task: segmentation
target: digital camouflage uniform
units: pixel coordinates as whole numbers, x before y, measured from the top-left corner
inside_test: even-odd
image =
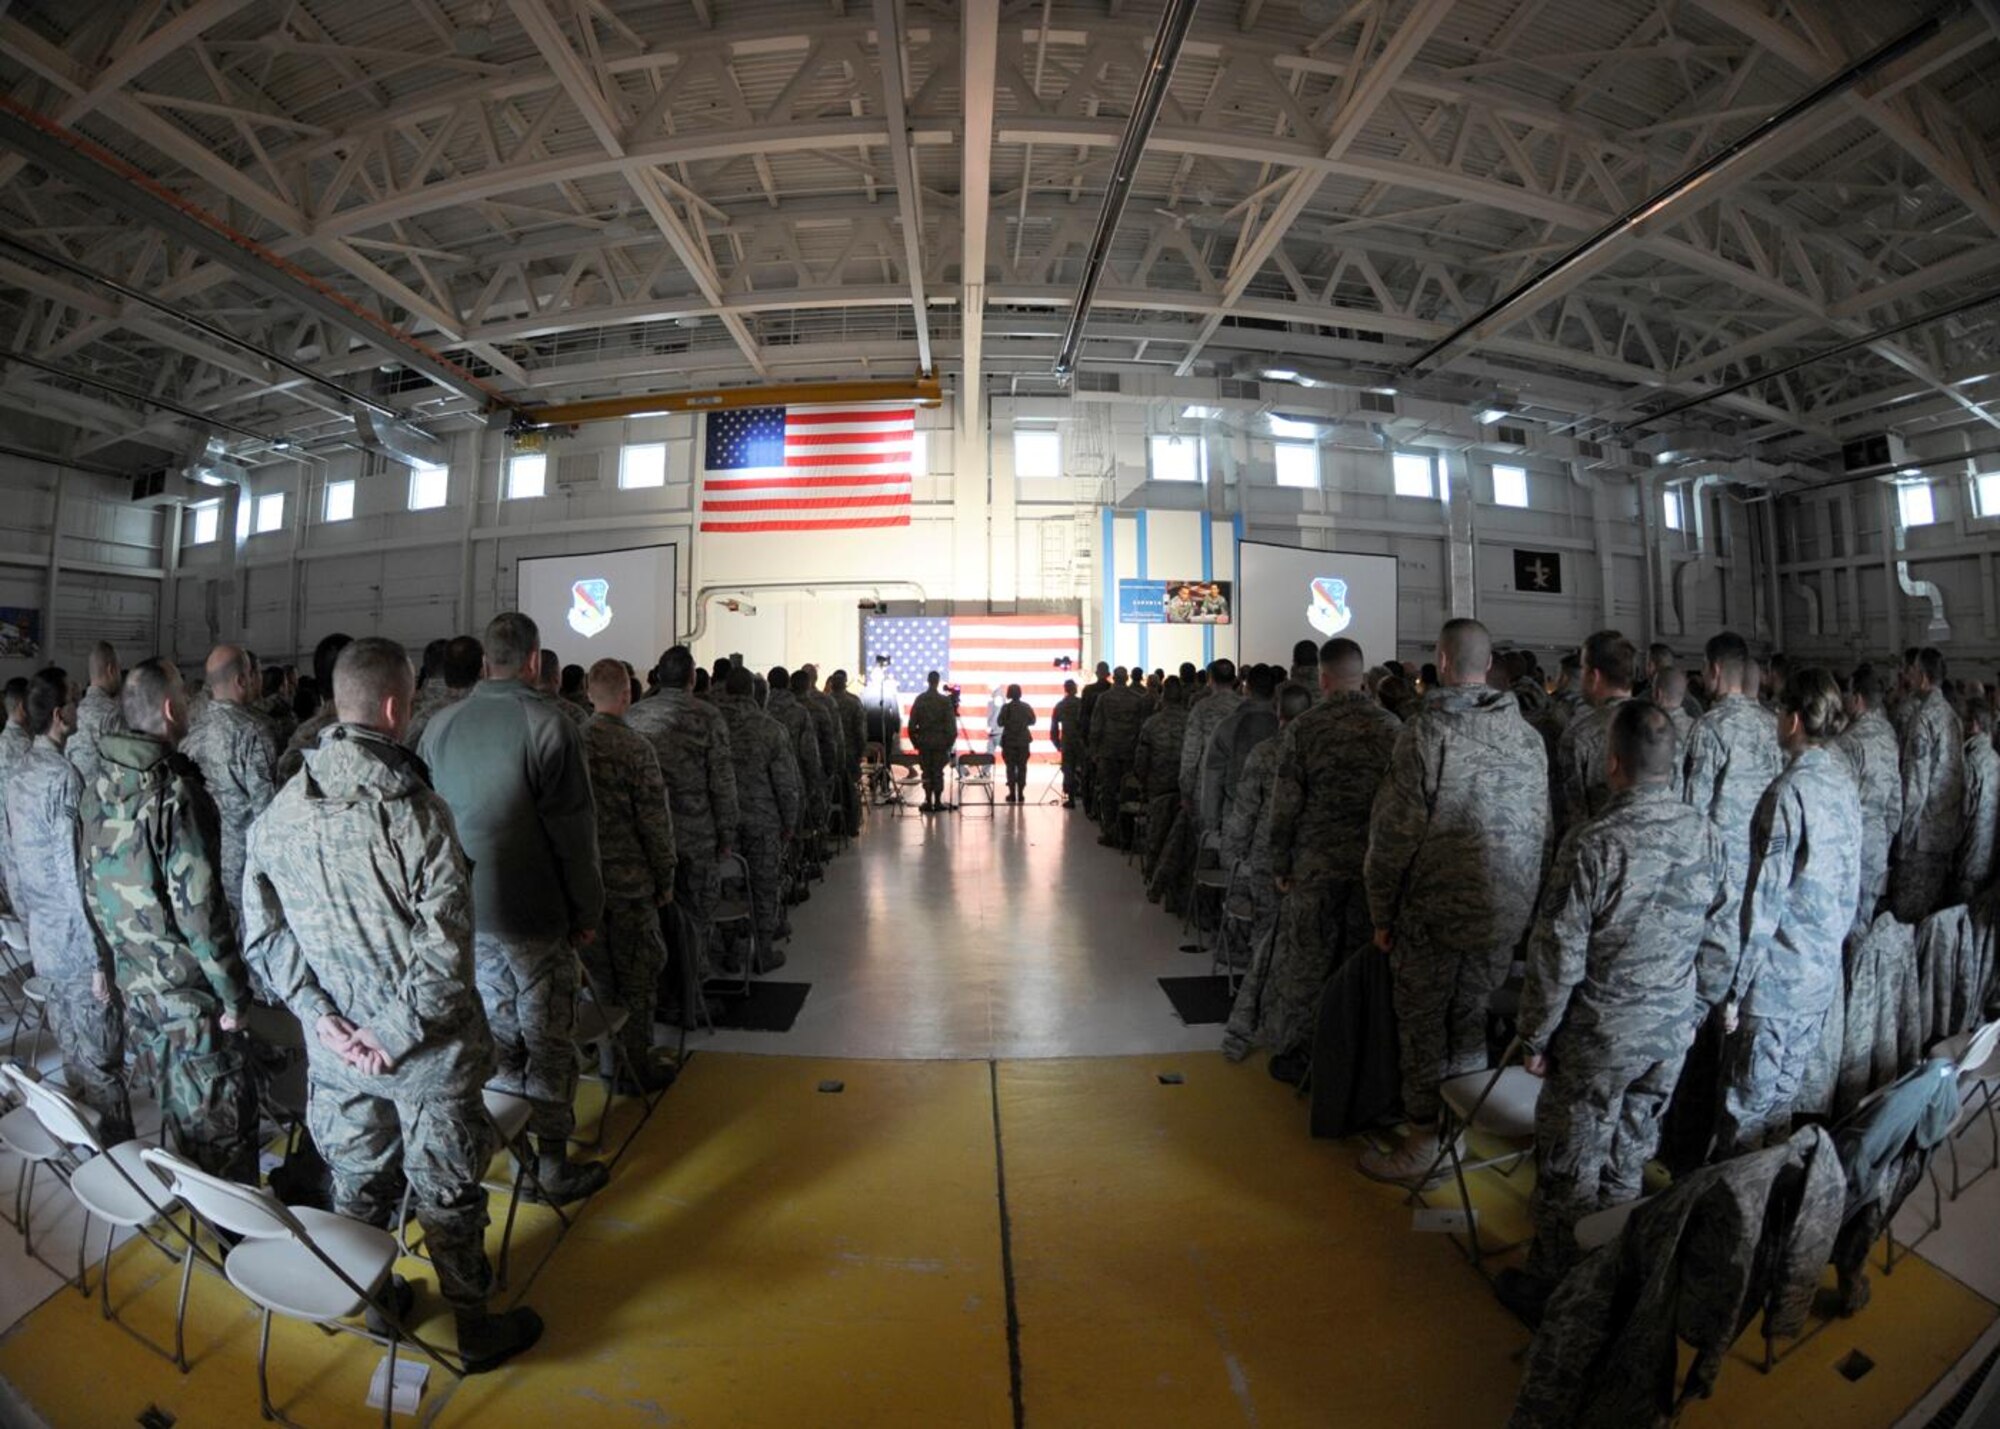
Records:
[[[914,697],[907,731],[920,763],[925,797],[935,804],[943,801],[944,772],[958,738],[957,717],[947,696],[937,690],[927,689]]]
[[[1829,1010],[1843,988],[1843,942],[1852,923],[1860,877],[1861,814],[1859,792],[1847,760],[1832,749],[1816,747],[1803,750],[1763,796],[1753,821],[1751,875],[1741,906],[1742,954],[1727,997],[1739,1005],[1739,1026],[1728,1047],[1719,1142],[1725,1155],[1753,1149],[1784,1137],[1809,1063],[1820,1050]]]
[[[1956,864],[1953,903],[1969,903],[1992,882],[1995,863],[1996,823],[2000,821],[2000,759],[1989,736],[1981,732],[1967,738],[1964,745],[1964,784],[1961,840]]]
[[[1085,684],[1079,696],[1079,708],[1073,735],[1079,737],[1080,777],[1086,812],[1096,819],[1096,804],[1095,763],[1090,736],[1090,729],[1096,703],[1112,685],[1107,673]]]
[[[1124,782],[1131,770],[1144,714],[1142,698],[1127,685],[1113,684],[1098,698],[1090,716],[1089,743],[1094,770],[1094,787],[1098,791],[1096,818],[1108,838],[1119,841],[1121,828],[1120,805],[1124,800]]]
[[[1239,794],[1232,802],[1220,836],[1223,867],[1235,870],[1241,861],[1244,876],[1231,884],[1232,912],[1247,915],[1247,925],[1232,922],[1224,927],[1242,927],[1243,944],[1227,948],[1231,961],[1243,963],[1245,984],[1255,978],[1260,991],[1234,1001],[1222,1048],[1231,1061],[1239,1061],[1251,1051],[1255,1013],[1261,1005],[1261,988],[1270,971],[1280,900],[1273,883],[1270,855],[1271,793],[1280,750],[1280,738],[1275,734],[1255,746],[1246,757],[1238,778]]]
[[[1774,715],[1748,695],[1733,694],[1722,697],[1698,720],[1683,752],[1682,799],[1711,820],[1722,842],[1734,908],[1747,881],[1751,859],[1751,823],[1763,795],[1785,766]],[[1732,928],[1737,921],[1732,911],[1726,915]]]
[[[481,1181],[499,1140],[482,1104],[482,1088],[495,1070],[495,1051],[474,975],[472,881],[449,811],[411,752],[375,731],[338,723],[304,759],[306,775],[288,783],[252,829],[246,850],[245,921],[247,957],[305,1028],[310,1079],[307,1125],[333,1176],[333,1210],[379,1228],[395,1229],[406,1177],[443,1298],[456,1309],[475,1310],[484,1304],[492,1278],[484,1244],[488,1200]],[[314,1030],[323,1016],[339,1016],[374,1035],[393,1062],[383,1075],[362,1074],[321,1043]]]
[[[801,803],[798,764],[785,729],[755,706],[749,698],[724,694],[717,702],[728,728],[739,810],[737,848],[748,864],[755,907],[755,941],[753,971],[765,973],[783,965],[783,955],[775,948],[775,937],[783,914],[780,874],[784,843],[797,832]]]
[[[292,700],[281,692],[264,697],[254,707],[266,721],[271,731],[275,747],[280,752],[286,748],[299,723],[292,706]]]
[[[330,690],[325,692],[320,709],[311,717],[301,722],[293,732],[278,760],[276,779],[279,784],[286,782],[302,768],[304,751],[316,746],[320,733],[337,721]]]
[[[797,762],[801,779],[801,817],[803,830],[814,832],[825,827],[827,810],[826,795],[828,786],[822,761],[821,747],[812,717],[804,703],[786,690],[772,690],[764,712],[785,729]]]
[[[625,724],[651,742],[667,787],[675,837],[676,863],[676,903],[705,937],[714,910],[720,853],[734,841],[740,814],[727,726],[717,707],[685,690],[667,690],[632,705],[625,714]],[[711,974],[704,945],[697,974],[703,981]]]
[[[24,724],[8,721],[0,730],[0,813],[4,813],[4,798],[14,772],[25,759],[32,743]],[[0,861],[0,907],[10,907],[8,884],[4,868],[4,861]]]
[[[1847,757],[1860,788],[1862,820],[1861,878],[1855,925],[1863,930],[1872,924],[1877,909],[1888,894],[1891,851],[1902,826],[1902,787],[1898,742],[1894,728],[1879,709],[1869,709],[1858,718],[1835,740],[1835,747]]]
[[[1179,757],[1188,719],[1186,703],[1168,703],[1142,725],[1134,760],[1134,773],[1140,785],[1140,796],[1147,808],[1146,842],[1141,852],[1140,870],[1142,877],[1150,879],[1169,837],[1178,802]]]
[[[124,1001],[128,1036],[151,1075],[172,1141],[202,1169],[251,1184],[257,1179],[257,1113],[243,1033],[220,1028],[223,1015],[242,1021],[250,1002],[248,979],[218,882],[218,819],[195,766],[155,736],[124,731],[101,738],[99,777],[83,791],[79,809],[90,917],[111,952]]]
[[[1281,1056],[1305,1051],[1311,1038],[1324,985],[1345,959],[1372,937],[1362,873],[1371,809],[1394,749],[1401,723],[1363,692],[1330,693],[1282,730],[1270,795],[1269,830],[1271,875],[1293,883],[1280,905],[1277,941],[1266,976],[1254,991],[1240,987],[1230,1025],[1246,1030],[1244,1040]],[[1239,702],[1217,694],[1201,707],[1220,704],[1225,714]],[[1188,738],[1204,732],[1191,714]]]
[[[1198,804],[1200,765],[1216,726],[1243,702],[1244,697],[1233,689],[1216,689],[1207,695],[1191,702],[1178,765],[1178,790],[1183,804],[1192,808]]]
[[[1708,918],[1720,913],[1726,900],[1722,845],[1707,819],[1681,801],[1670,782],[1616,793],[1606,811],[1570,832],[1557,853],[1529,949],[1518,1034],[1528,1052],[1548,1055],[1550,1067],[1536,1110],[1537,1174],[1530,1204],[1536,1226],[1528,1272],[1547,1283],[1558,1279],[1576,1257],[1574,1224],[1589,1213],[1639,1197],[1644,1167],[1659,1145],[1662,1118],[1703,1011],[1697,997],[1697,963]]]
[[[606,901],[599,938],[583,952],[597,996],[629,1014],[621,1036],[633,1067],[644,1067],[651,1054],[658,980],[668,958],[658,909],[675,888],[675,836],[664,782],[653,746],[618,717],[598,712],[583,728],[596,813],[598,849]]]
[[[1197,814],[1200,827],[1220,831],[1226,821],[1244,761],[1251,750],[1278,733],[1278,718],[1274,705],[1268,700],[1247,698],[1215,725],[1198,772]]]
[[[219,864],[223,894],[231,910],[233,926],[239,929],[244,846],[249,827],[276,793],[275,775],[278,752],[269,724],[249,705],[211,700],[204,715],[183,741],[180,752],[200,769],[207,792],[215,802],[221,825]]]
[[[1509,688],[1515,696],[1517,707],[1522,717],[1532,724],[1548,710],[1553,701],[1542,685],[1531,677],[1524,676],[1513,681]]]
[[[1081,728],[1082,701],[1079,695],[1065,695],[1055,706],[1051,714],[1050,739],[1058,746],[1064,796],[1070,799],[1076,798],[1080,792],[1082,768],[1087,757],[1087,740]]]
[[[413,703],[409,724],[403,741],[410,749],[415,749],[426,727],[439,713],[464,699],[471,692],[471,687],[455,690],[448,688],[441,679],[431,681],[418,690]]]
[[[1609,804],[1610,794],[1606,781],[1605,758],[1610,722],[1618,707],[1630,697],[1615,697],[1602,704],[1582,710],[1565,725],[1556,746],[1552,774],[1554,833],[1558,836],[1599,813]]]
[[[3,860],[37,973],[48,981],[46,1008],[63,1062],[65,1080],[82,1102],[102,1115],[100,1134],[107,1145],[132,1137],[130,1105],[124,1078],[124,1022],[111,959],[88,916],[82,880],[79,811],[85,781],[53,741],[41,736],[14,771],[5,788]],[[111,994],[101,1003],[93,990],[100,976]]]
[[[827,782],[835,771],[843,767],[846,755],[844,738],[838,708],[826,691],[814,688],[808,691],[800,702],[810,717],[819,748],[819,793],[824,803]],[[805,771],[804,758],[801,754],[801,773],[803,781]]]
[[[76,727],[66,743],[63,752],[87,783],[95,778],[99,764],[98,748],[103,734],[124,731],[125,725],[117,697],[94,685],[89,685],[77,706]]]
[[[865,711],[860,698],[850,690],[828,691],[838,715],[841,737],[842,764],[838,772],[838,805],[844,816],[843,831],[851,837],[859,828],[861,819],[860,777],[863,757],[867,743]]]
[[[1000,711],[1000,748],[1006,768],[1009,790],[1024,794],[1033,741],[1032,731],[1037,718],[1033,709],[1024,699],[1007,701]]]
[[[1503,983],[1532,919],[1550,839],[1550,815],[1544,799],[1548,778],[1542,741],[1520,717],[1513,694],[1472,684],[1435,688],[1397,740],[1367,827],[1365,867],[1368,921],[1393,932],[1391,967],[1406,1115],[1420,1127],[1436,1118],[1438,1084],[1447,1077],[1487,1066],[1485,1027],[1491,994]]]
[[[1178,760],[1177,791],[1179,802],[1147,890],[1149,899],[1164,902],[1169,912],[1180,913],[1190,889],[1201,836],[1197,803],[1201,762],[1215,727],[1242,702],[1243,696],[1233,690],[1202,686],[1190,696],[1189,713]]]
[[[1902,827],[1892,859],[1892,903],[1900,920],[1914,925],[1941,906],[1949,892],[1962,833],[1964,786],[1964,736],[1957,716],[1942,693],[1934,689],[1910,701],[1900,756],[1903,794]]]

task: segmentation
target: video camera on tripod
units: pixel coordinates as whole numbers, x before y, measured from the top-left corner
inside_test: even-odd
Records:
[[[957,684],[947,684],[942,686],[942,690],[948,697],[952,711],[956,715],[960,712],[962,693],[962,686]]]

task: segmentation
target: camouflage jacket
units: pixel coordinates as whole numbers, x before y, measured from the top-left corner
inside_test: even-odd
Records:
[[[1854,721],[1835,741],[1835,747],[1847,757],[1860,789],[1863,836],[1863,868],[1879,879],[1888,868],[1889,856],[1902,824],[1902,789],[1898,743],[1894,729],[1882,711],[1871,709]]]
[[[1243,761],[1219,836],[1223,867],[1232,869],[1240,858],[1248,860],[1250,874],[1261,888],[1270,888],[1270,795],[1281,745],[1276,730],[1250,750]]]
[[[1032,730],[1038,719],[1032,707],[1024,699],[1006,702],[999,714],[1000,746],[1003,752],[1025,756],[1031,751],[1033,740]]]
[[[224,897],[234,910],[240,897],[245,839],[250,823],[262,812],[276,792],[275,770],[278,754],[269,723],[249,705],[212,700],[202,721],[188,733],[180,752],[200,768],[207,791],[217,806],[221,830],[219,861]]]
[[[1142,726],[1134,762],[1134,771],[1148,800],[1177,793],[1180,754],[1188,718],[1188,708],[1184,705],[1165,705]]]
[[[1531,722],[1548,710],[1552,702],[1550,697],[1541,684],[1529,677],[1523,677],[1512,682],[1510,688],[1515,697],[1521,717]]]
[[[13,772],[27,755],[32,743],[32,737],[27,732],[25,724],[9,722],[0,731],[0,792],[4,792]]]
[[[1402,725],[1366,693],[1338,692],[1329,694],[1282,730],[1271,795],[1270,833],[1272,874],[1306,885],[1361,879],[1372,806],[1388,767]],[[1190,717],[1189,739],[1195,736],[1195,722]]]
[[[824,690],[810,689],[800,702],[811,720],[814,733],[819,745],[820,768],[829,773],[845,766],[845,741],[838,712],[829,695]]]
[[[1962,731],[1959,720],[1942,693],[1933,689],[1914,702],[1900,750],[1903,796],[1903,821],[1898,848],[1902,852],[1948,857],[1955,855],[1961,839],[1965,774]]]
[[[1215,690],[1197,700],[1191,700],[1179,758],[1178,787],[1182,800],[1191,807],[1197,798],[1200,763],[1207,750],[1208,742],[1216,726],[1242,702],[1243,697],[1233,690]]]
[[[103,734],[123,731],[125,724],[118,698],[91,684],[86,690],[77,707],[76,728],[65,746],[64,753],[87,782],[95,777],[99,763],[98,746]]]
[[[865,710],[860,698],[850,691],[828,692],[837,713],[841,737],[842,770],[851,771],[858,767],[867,744]]]
[[[1747,1015],[1809,1018],[1825,1011],[1841,988],[1843,941],[1853,922],[1860,884],[1860,795],[1847,761],[1830,748],[1816,747],[1803,750],[1763,795],[1752,823],[1752,866],[1742,908],[1742,955],[1729,993]]]
[[[196,990],[213,995],[223,1012],[242,1016],[249,1002],[249,986],[218,879],[218,817],[196,767],[155,736],[121,731],[101,739],[99,776],[83,792],[79,807],[88,907],[94,925],[111,950],[121,990],[149,994]]]
[[[1429,693],[1420,712],[1400,731],[1370,814],[1364,867],[1370,915],[1377,928],[1412,920],[1455,944],[1468,941],[1510,957],[1530,923],[1550,840],[1546,761],[1540,736],[1521,719],[1512,693],[1481,686],[1440,686]]]
[[[1089,747],[1093,758],[1130,761],[1133,757],[1143,719],[1143,701],[1130,687],[1115,684],[1104,691],[1090,714]]]
[[[955,746],[958,738],[957,719],[947,696],[940,692],[927,689],[918,694],[912,702],[907,732],[913,746],[920,752],[935,755],[948,754]]]
[[[1084,685],[1079,696],[1079,710],[1074,733],[1081,737],[1081,752],[1087,753],[1091,750],[1090,726],[1094,713],[1095,706],[1105,692],[1112,687],[1108,676],[1101,679],[1095,679]]]
[[[747,699],[726,694],[717,703],[728,728],[730,753],[734,762],[740,811],[739,824],[744,830],[782,836],[796,832],[800,822],[801,798],[797,759],[784,728]]]
[[[663,691],[628,708],[625,724],[651,741],[667,786],[679,855],[704,865],[734,840],[739,818],[738,794],[727,726],[714,703],[696,699],[688,690]]]
[[[474,981],[471,874],[447,805],[431,788],[419,759],[383,735],[354,725],[336,724],[305,758],[305,775],[288,783],[251,830],[246,856],[244,921],[247,958],[305,1027],[314,1077],[352,1075],[312,1032],[320,1016],[337,1015],[373,1033],[396,1064],[380,1082],[407,1091],[474,1092],[493,1073],[494,1055],[485,1010]]]
[[[1957,878],[1967,893],[1984,892],[1994,873],[1996,837],[1996,824],[2000,824],[2000,759],[1989,736],[1978,734],[1968,738],[1964,745],[1964,788],[1961,843],[1958,851]]]
[[[672,891],[677,860],[674,828],[663,777],[651,743],[630,729],[620,717],[598,713],[583,728],[596,813],[598,850],[606,899],[653,902]]]
[[[1594,1064],[1665,1059],[1687,1048],[1697,1022],[1697,967],[1707,921],[1726,907],[1722,845],[1710,822],[1679,799],[1671,784],[1662,782],[1616,793],[1606,811],[1569,832],[1557,853],[1528,952],[1526,981],[1521,996],[1519,1035],[1529,1050]]]
[[[303,766],[303,752],[316,746],[320,733],[336,722],[336,713],[329,691],[319,710],[314,715],[300,723],[293,733],[278,761],[276,774],[277,782],[281,784],[293,777]]]
[[[1606,754],[1610,722],[1619,706],[1627,701],[1624,696],[1584,710],[1566,724],[1559,739],[1554,757],[1552,794],[1555,827],[1559,835],[1603,811],[1610,801],[1606,770]]]
[[[472,687],[454,690],[447,686],[440,679],[431,681],[418,691],[413,704],[409,725],[404,736],[404,742],[410,749],[415,749],[424,730],[433,718],[469,695]]]
[[[1745,878],[1751,855],[1751,822],[1760,800],[1784,767],[1774,716],[1746,694],[1725,695],[1697,720],[1683,754],[1682,798],[1714,823],[1722,839],[1733,879]]]
[[[1226,819],[1237,788],[1243,764],[1251,750],[1279,733],[1278,716],[1270,701],[1245,699],[1216,724],[1199,768],[1197,778],[1197,809],[1200,828],[1220,830]]]
[[[1060,750],[1062,762],[1073,766],[1081,761],[1087,750],[1087,741],[1082,732],[1080,723],[1082,706],[1080,695],[1065,695],[1055,706],[1051,714],[1050,737]],[[1174,755],[1178,759],[1178,748]]]
[[[299,722],[293,711],[291,700],[281,692],[262,698],[255,707],[264,718],[271,729],[276,749],[280,751],[287,747],[292,736],[296,732]]]
[[[787,690],[771,692],[765,713],[783,727],[791,744],[800,774],[802,791],[802,810],[808,826],[817,828],[823,825],[826,812],[826,781],[821,746],[812,717],[806,705]]]
[[[84,787],[82,777],[51,739],[37,738],[7,784],[0,845],[17,914],[24,920],[36,971],[49,979],[72,980],[111,970],[110,958],[88,917],[82,877],[78,811]]]

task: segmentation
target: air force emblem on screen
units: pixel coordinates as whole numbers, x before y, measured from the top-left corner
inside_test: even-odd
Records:
[[[1312,627],[1326,637],[1336,636],[1348,628],[1354,618],[1347,601],[1347,583],[1344,579],[1323,576],[1312,580],[1309,587],[1310,599],[1307,611],[1308,620]]]
[[[566,620],[570,628],[585,638],[594,638],[609,627],[613,618],[613,612],[608,602],[609,581],[604,579],[590,578],[576,581],[572,586],[572,603]]]

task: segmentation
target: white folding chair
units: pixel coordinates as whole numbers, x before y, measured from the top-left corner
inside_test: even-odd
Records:
[[[1443,1163],[1449,1160],[1467,1226],[1467,1255],[1483,1274],[1483,1257],[1516,1249],[1515,1244],[1486,1250],[1481,1240],[1466,1177],[1469,1172],[1498,1167],[1508,1175],[1535,1150],[1535,1113],[1545,1080],[1512,1063],[1518,1048],[1516,1043],[1493,1069],[1448,1078],[1439,1088],[1441,1103],[1438,1155],[1411,1192],[1411,1201],[1421,1203],[1423,1190]],[[1463,1138],[1468,1132],[1503,1144],[1503,1151],[1468,1161]]]
[[[305,1321],[326,1330],[349,1333],[389,1348],[392,1369],[401,1343],[408,1342],[444,1371],[457,1377],[462,1371],[434,1347],[401,1326],[394,1306],[383,1297],[398,1251],[397,1239],[385,1230],[327,1212],[285,1206],[268,1190],[246,1186],[207,1173],[173,1152],[148,1147],[141,1159],[164,1178],[173,1192],[210,1231],[242,1238],[225,1256],[223,1268],[230,1283],[262,1311],[257,1373],[262,1416],[298,1428],[271,1403],[268,1380],[270,1328],[274,1314]],[[391,1329],[384,1337],[355,1322],[371,1309]],[[384,1395],[384,1429],[391,1425],[394,1394]],[[184,1302],[193,1261],[184,1261],[182,1294]]]
[[[105,1223],[100,1263],[101,1314],[187,1372],[183,1319],[176,1317],[174,1350],[169,1354],[117,1319],[109,1292],[109,1266],[116,1232],[121,1229],[136,1231],[175,1264],[190,1252],[221,1268],[172,1217],[180,1204],[162,1179],[141,1160],[146,1144],[134,1138],[108,1147],[99,1138],[96,1115],[66,1094],[11,1065],[1,1069],[50,1136],[77,1158],[67,1184],[85,1213],[78,1240],[78,1280],[80,1292],[89,1294],[83,1266],[92,1218]],[[184,1247],[178,1254],[151,1232],[156,1223],[169,1227]]]
[[[27,1061],[32,1066],[38,1061],[43,1037],[48,1028],[46,980],[35,974],[29,953],[24,925],[15,917],[0,918],[0,1005],[4,1007],[11,1023],[8,1050],[9,1057],[18,1055],[20,1036],[31,1029],[33,1037]]]
[[[914,756],[897,754],[890,757],[888,762],[891,773],[889,783],[890,801],[894,806],[898,817],[912,808],[910,796],[913,792],[922,798],[922,775],[921,766]]]
[[[640,1088],[639,1097],[650,1116],[659,1094],[647,1094],[621,1038],[630,1016],[626,1008],[603,1000],[582,962],[578,963],[582,994],[576,1005],[572,1042],[588,1076],[593,1076],[604,1085],[606,1101],[593,1138],[570,1137],[574,1144],[602,1147],[610,1105],[618,1095],[616,1083],[619,1068],[630,1083]],[[607,1057],[615,1071],[608,1078],[595,1071]]]
[[[968,753],[954,756],[953,763],[956,785],[955,808],[962,813],[965,808],[969,791],[980,793],[990,818],[996,811],[995,787],[993,781],[994,757],[989,753]]]
[[[1248,858],[1239,858],[1231,868],[1221,898],[1220,928],[1212,950],[1211,976],[1220,968],[1233,995],[1241,980],[1242,972],[1231,953],[1230,936],[1233,929],[1241,935],[1246,967],[1255,926],[1256,896],[1251,884],[1251,870]]]
[[[715,943],[717,935],[732,932],[740,936],[745,944],[740,985],[717,990],[741,997],[749,997],[756,955],[756,918],[755,893],[746,856],[733,850],[722,858],[719,882],[720,892],[711,914],[709,936],[711,946]],[[733,882],[740,890],[740,896],[732,896],[728,891]]]
[[[32,1222],[34,1186],[40,1172],[45,1167],[60,1178],[64,1177],[64,1145],[48,1131],[24,1097],[19,1104],[0,1115],[0,1150],[11,1154],[19,1160],[11,1224],[23,1237],[25,1254],[40,1261],[34,1246]],[[8,1063],[4,1085],[17,1096],[25,1074],[17,1064]],[[79,1279],[82,1272],[82,1255],[79,1241]]]
[[[1959,1110],[1945,1143],[1952,1166],[1952,1188],[1948,1198],[1955,1201],[1963,1190],[2000,1165],[2000,1127],[1996,1127],[1994,1113],[1995,1079],[2000,1079],[2000,1018],[1944,1040],[1931,1049],[1930,1056],[1948,1058],[1957,1065]],[[1963,1181],[1956,1147],[1965,1130],[1983,1114],[1994,1139],[1990,1163],[1971,1179]]]

